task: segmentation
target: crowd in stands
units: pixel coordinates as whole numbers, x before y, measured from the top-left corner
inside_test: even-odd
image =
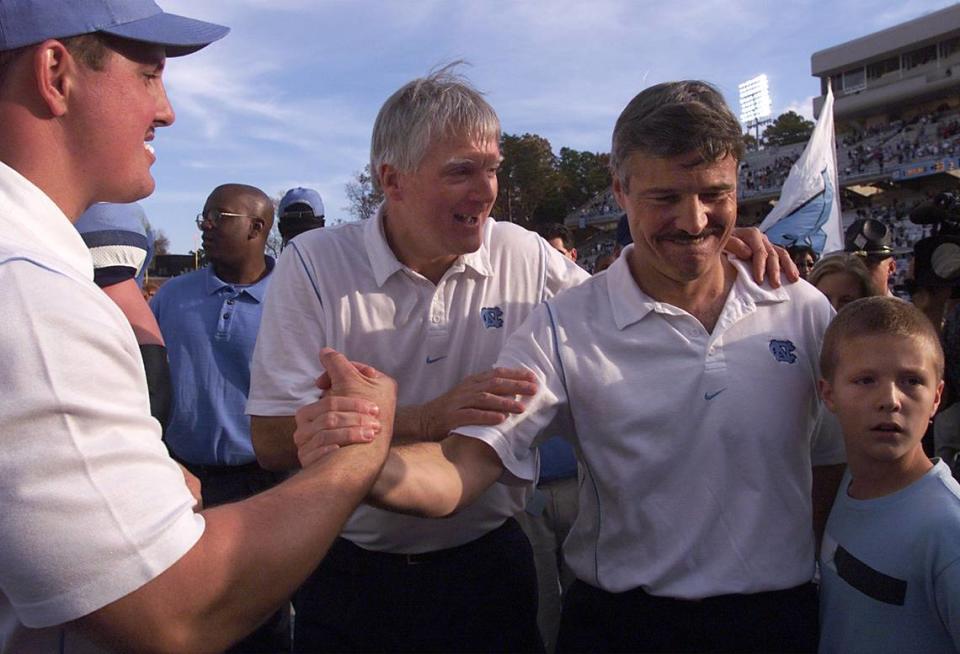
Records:
[[[892,167],[939,157],[956,156],[960,151],[960,116],[956,110],[941,109],[906,120],[900,119],[863,129],[851,129],[837,136],[837,159],[841,185],[846,179],[889,173]],[[800,155],[805,144],[801,143],[748,153],[741,165],[740,186],[741,198],[779,191],[789,172],[791,167]]]

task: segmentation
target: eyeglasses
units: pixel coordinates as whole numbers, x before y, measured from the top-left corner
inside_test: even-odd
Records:
[[[204,213],[197,214],[195,221],[198,228],[202,230],[205,224],[209,223],[211,227],[216,227],[224,217],[244,217],[253,218],[254,216],[249,215],[223,211],[216,209],[212,209]]]

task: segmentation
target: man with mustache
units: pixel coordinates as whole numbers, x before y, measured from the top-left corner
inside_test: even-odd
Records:
[[[491,105],[463,79],[445,69],[402,86],[382,106],[373,129],[370,169],[386,200],[370,221],[305,233],[289,243],[275,270],[254,357],[248,413],[252,415],[254,446],[263,467],[285,469],[298,466],[294,430],[328,427],[349,432],[359,420],[334,411],[314,424],[310,403],[319,395],[313,381],[324,372],[314,353],[331,346],[398,379],[400,405],[395,431],[399,439],[430,448],[455,428],[467,424],[495,424],[523,409],[517,398],[535,391],[529,372],[509,367],[491,368],[504,342],[538,304],[589,276],[534,233],[490,217],[498,189],[500,122]],[[513,517],[523,507],[526,489],[490,482],[469,508],[447,520],[431,520],[360,506],[318,571],[296,597],[295,649],[303,651],[535,651],[542,648],[536,629],[535,575],[529,544]],[[767,252],[755,242],[761,270]],[[331,449],[327,441],[315,453]]]
[[[536,436],[560,416],[572,421],[581,473],[578,515],[564,546],[565,558],[577,577],[565,598],[557,651],[814,651],[817,644],[817,598],[813,584],[815,544],[838,482],[844,448],[835,428],[817,429],[821,411],[816,389],[818,349],[833,310],[815,289],[802,283],[776,289],[754,282],[747,267],[722,253],[736,222],[737,163],[743,152],[740,125],[716,90],[703,82],[674,82],[648,88],[630,101],[615,126],[611,159],[616,199],[626,212],[634,242],[606,272],[539,305],[507,341],[496,365],[533,371],[539,387],[524,409],[497,425],[462,427],[441,442],[394,447],[368,502],[397,510],[441,518],[467,511],[478,494],[499,481],[526,486],[537,478]],[[314,462],[325,435],[304,422],[299,455],[305,468]]]

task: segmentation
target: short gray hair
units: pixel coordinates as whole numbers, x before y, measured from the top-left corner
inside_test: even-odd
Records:
[[[374,125],[371,143],[370,164],[371,177],[376,188],[380,188],[380,167],[387,163],[401,171],[410,172],[417,169],[430,146],[437,140],[454,135],[465,136],[481,143],[493,141],[498,143],[500,138],[500,122],[494,110],[468,80],[453,70],[463,62],[454,62],[406,84],[393,94],[380,109]]]
[[[717,161],[729,155],[739,161],[744,155],[743,135],[739,123],[716,88],[704,81],[689,80],[659,84],[646,89],[633,98],[618,118],[613,134],[610,162],[611,171],[625,187],[627,183],[625,165],[630,156],[637,152],[660,158],[673,157],[697,151],[705,162]]]

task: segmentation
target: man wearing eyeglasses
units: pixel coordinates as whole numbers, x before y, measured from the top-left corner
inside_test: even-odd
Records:
[[[256,187],[225,183],[211,193],[196,220],[208,266],[170,280],[157,293],[150,304],[167,342],[174,393],[169,424],[163,437],[172,454],[201,480],[204,506],[211,507],[243,499],[267,489],[282,480],[282,476],[259,468],[251,443],[249,418],[243,413],[250,376],[250,363],[261,317],[262,303],[275,262],[264,251],[273,220],[273,204],[266,194]],[[289,610],[276,612],[267,622],[235,647],[235,651],[252,652],[289,651]]]

